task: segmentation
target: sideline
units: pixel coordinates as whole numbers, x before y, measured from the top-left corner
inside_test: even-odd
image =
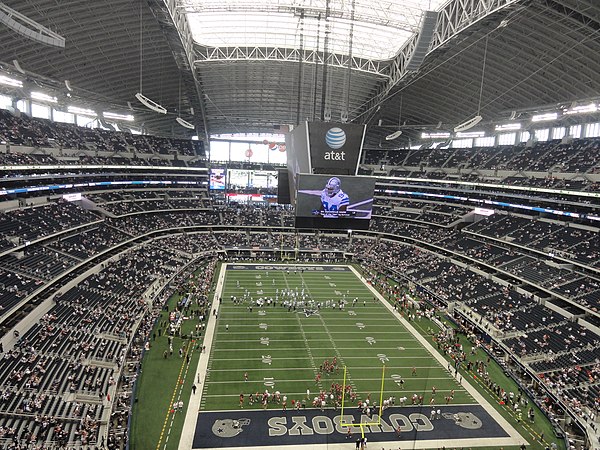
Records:
[[[206,352],[200,354],[195,376],[194,382],[197,387],[196,394],[190,395],[190,400],[186,410],[186,415],[178,447],[179,450],[191,450],[200,408],[209,359],[216,330],[217,320],[211,311],[215,309],[219,312],[219,301],[223,288],[226,271],[228,264],[224,262],[221,266],[216,287],[214,292],[212,305],[209,311],[209,316],[203,343],[206,347]]]
[[[161,445],[166,449],[172,430],[175,417],[176,408],[175,403],[181,399],[182,392],[185,385],[185,381],[188,374],[190,364],[183,360],[178,377],[165,418],[156,450],[160,449]],[[186,358],[193,353],[193,342],[189,342],[185,353]],[[167,430],[167,422],[168,423],[168,429]]]

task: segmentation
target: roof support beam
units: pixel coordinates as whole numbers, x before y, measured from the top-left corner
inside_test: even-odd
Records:
[[[343,3],[329,9],[329,18],[349,20],[352,15],[357,22],[386,26],[415,33],[418,23],[411,24],[399,19],[397,14],[390,13],[390,1],[372,0],[368,11],[364,10],[352,12],[348,4]],[[313,17],[324,16],[327,6],[327,0],[313,0],[309,5],[302,5],[301,2],[263,1],[260,5],[260,12],[299,16],[303,13],[305,17]],[[188,13],[224,13],[251,14],[257,11],[256,2],[227,3],[199,2],[195,0],[180,0],[180,8]],[[420,14],[420,8],[405,7],[405,15],[414,14],[417,19]]]
[[[454,0],[446,5],[439,13],[437,24],[429,50],[429,54],[486,17],[497,12],[522,2],[524,0]],[[387,79],[380,84],[377,94],[359,110],[350,111],[350,120],[362,123],[368,123],[373,119],[378,107],[388,99],[393,90],[397,88],[399,84],[408,73],[406,66],[416,46],[418,35],[414,35],[405,45],[393,61]]]
[[[204,140],[206,148],[208,148],[208,136],[210,134],[206,117],[206,108],[203,89],[199,75],[195,69],[194,64],[195,58],[195,48],[193,39],[184,13],[177,6],[177,0],[153,0],[160,1],[166,7],[172,23],[178,34],[186,58],[185,65],[182,69],[186,70],[193,80],[194,88],[197,99],[193,104],[199,106],[200,111],[194,110],[194,116],[199,138]],[[202,126],[200,127],[198,121],[198,112],[200,115]],[[174,59],[180,63],[179,57]]]
[[[592,16],[586,13],[586,9],[590,9],[594,11],[591,6],[578,10],[571,7],[567,4],[567,2],[551,0],[543,0],[543,4],[581,24],[589,27],[595,32],[600,30],[600,21]]]
[[[9,28],[27,38],[46,45],[62,48],[65,48],[65,38],[22,14],[8,7],[4,3],[0,2],[0,22]]]
[[[195,66],[200,67],[204,62],[233,61],[269,61],[296,62],[301,61],[308,64],[324,65],[324,53],[314,50],[302,50],[295,48],[251,47],[203,47],[197,46]],[[385,78],[389,77],[389,61],[382,61],[351,57],[351,68],[355,71],[369,73]],[[327,66],[347,69],[349,56],[331,53],[327,53]]]

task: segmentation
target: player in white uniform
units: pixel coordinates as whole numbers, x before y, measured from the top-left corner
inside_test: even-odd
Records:
[[[334,218],[339,216],[339,212],[346,212],[349,202],[349,197],[341,189],[341,183],[340,179],[336,177],[332,177],[328,181],[321,194],[321,213],[324,218]]]

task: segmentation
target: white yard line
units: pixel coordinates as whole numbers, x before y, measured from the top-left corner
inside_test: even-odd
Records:
[[[429,360],[432,358],[429,356],[387,356],[388,359],[425,359]],[[290,360],[295,360],[308,359],[313,360],[312,355],[309,354],[307,357],[291,357],[287,358],[283,357],[277,357],[276,359],[281,361]],[[247,357],[242,358],[212,358],[212,361],[248,361]],[[364,359],[366,356],[347,356],[343,359]],[[336,351],[336,356],[341,359],[341,356],[337,355]]]
[[[296,351],[299,349],[296,347],[292,347],[288,348],[284,348],[270,349],[270,351],[280,351],[287,352],[292,351]],[[258,349],[244,349],[245,353],[253,352],[264,353],[264,349],[256,348]],[[239,354],[239,349],[219,349],[219,352],[238,352]],[[356,347],[338,347],[339,350],[344,350],[357,351]],[[331,347],[311,347],[312,350],[331,350]],[[378,347],[379,350],[396,350],[399,348],[395,346],[396,347]],[[404,350],[422,350],[422,347],[404,347]]]
[[[415,366],[411,365],[410,368],[415,367],[416,369],[433,370],[440,370],[445,371],[447,370],[440,366],[439,365],[434,367],[430,366]],[[269,370],[273,371],[280,370],[313,370],[307,367],[293,368],[286,367],[284,368],[270,368]],[[212,374],[220,372],[240,372],[240,368],[235,368],[233,369],[212,369],[211,372]],[[390,370],[393,369],[410,369],[406,365],[398,366],[394,366],[387,364],[386,368]],[[354,370],[368,369],[372,369],[372,365],[364,365],[366,366],[354,367]],[[248,372],[257,371],[261,372],[264,371],[264,368],[259,368],[255,369],[250,369],[244,370]],[[418,377],[407,377],[413,379]]]

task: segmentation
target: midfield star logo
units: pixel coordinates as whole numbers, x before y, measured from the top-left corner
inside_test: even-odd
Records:
[[[319,314],[318,310],[314,309],[303,309],[305,310],[303,312],[306,317],[314,316],[312,315],[318,316]]]

